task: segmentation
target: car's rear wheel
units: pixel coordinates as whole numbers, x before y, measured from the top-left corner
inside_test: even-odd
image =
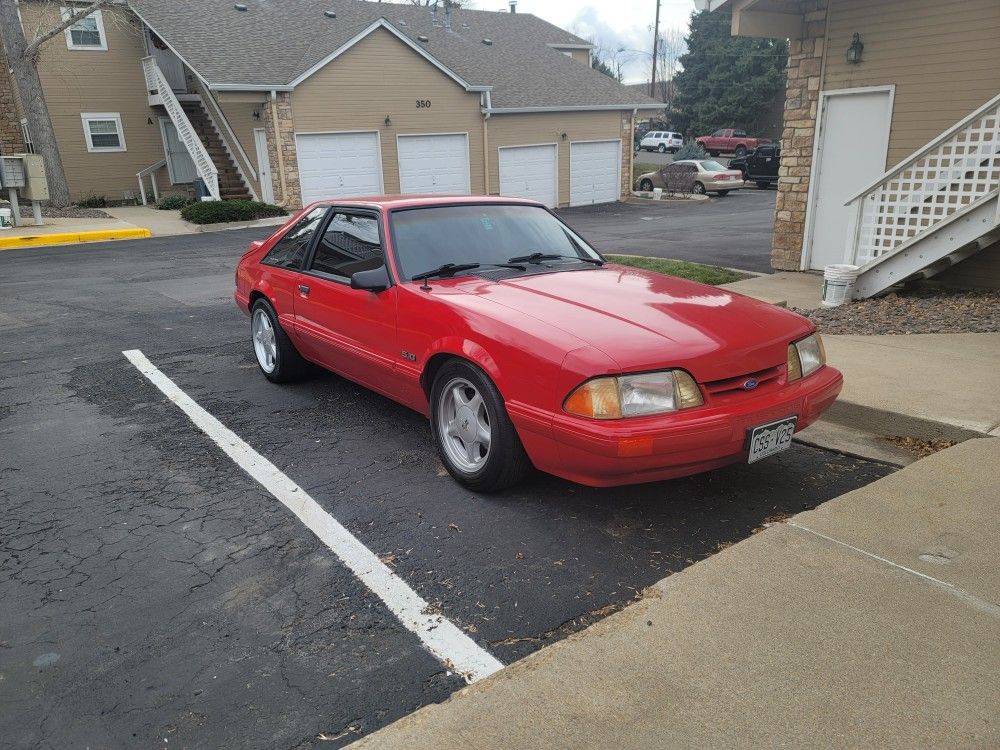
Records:
[[[716,157],[718,156],[720,152],[715,150],[709,150],[708,152],[711,157]]]
[[[727,194],[731,191],[727,190],[719,190],[718,192],[717,190],[717,195],[721,197],[724,196],[729,195]]]
[[[693,186],[693,192],[700,195],[705,195],[706,191],[704,184],[700,182],[695,182]]]
[[[254,304],[251,311],[251,339],[256,360],[261,371],[268,380],[277,383],[289,382],[301,377],[307,365],[279,324],[275,311],[265,299],[258,299]]]
[[[735,157],[740,158],[744,157],[747,153],[747,149],[742,144],[736,147],[734,153]]]
[[[643,179],[640,183],[640,190],[646,192],[651,192],[654,188],[653,183],[648,179]]]
[[[660,154],[665,153],[667,149],[665,145],[665,144],[660,143],[662,144],[659,144],[658,149],[657,149]]]
[[[500,491],[520,482],[532,468],[514,427],[507,414],[501,395],[492,382],[481,370],[466,361],[455,359],[444,364],[436,375],[431,391],[431,428],[436,449],[447,470],[457,481],[473,490],[484,492]]]

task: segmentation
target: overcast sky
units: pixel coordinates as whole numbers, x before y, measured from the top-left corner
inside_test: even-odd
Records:
[[[620,47],[651,52],[656,0],[518,0],[518,12],[531,13],[585,38],[593,38],[601,47],[614,50]],[[694,0],[661,0],[661,30],[674,27],[686,35],[689,18],[694,9]],[[624,63],[623,71],[626,82],[643,82],[649,79],[651,56],[638,53],[626,53],[621,56]],[[507,0],[476,0],[475,7],[484,10],[507,8]]]

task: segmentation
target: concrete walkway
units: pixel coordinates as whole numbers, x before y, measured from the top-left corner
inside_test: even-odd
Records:
[[[822,284],[823,280],[822,274],[797,272],[777,272],[727,284],[721,286],[742,294],[774,304],[781,304],[800,309],[815,309],[821,305]]]
[[[930,457],[877,482],[772,527],[652,587],[641,602],[458,693],[444,704],[430,706],[354,744],[354,748],[446,749],[485,748],[864,747],[901,748],[994,748],[1000,746],[1000,533],[1000,439],[972,440]]]

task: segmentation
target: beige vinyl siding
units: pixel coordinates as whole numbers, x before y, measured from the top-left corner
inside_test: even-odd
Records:
[[[568,50],[571,54],[570,56],[575,60],[585,65],[590,65],[590,52],[587,50],[581,50],[576,49],[572,50]]]
[[[139,23],[131,13],[119,8],[104,7],[103,16],[108,51],[68,50],[64,35],[57,35],[42,48],[39,64],[39,72],[73,200],[101,194],[114,201],[122,200],[126,192],[139,196],[136,173],[165,157],[158,116],[149,106],[141,64],[145,51]],[[117,112],[121,117],[127,152],[89,153],[80,115],[86,113]],[[42,3],[27,2],[20,5],[24,26],[31,34],[36,27],[47,28],[60,23],[60,2]],[[171,191],[167,169],[157,171],[158,184],[163,192]]]
[[[255,111],[262,112],[264,105],[259,102],[255,104],[226,102],[219,102],[220,107],[240,145],[248,158],[253,168],[253,172],[246,175],[259,195],[259,168],[254,137],[254,130],[258,128],[264,128],[263,114],[260,120],[255,120],[252,115]],[[234,163],[238,163],[243,167],[243,161],[230,143]],[[228,141],[228,135],[223,131],[222,136]]]
[[[936,0],[833,0],[827,33],[824,90],[891,84],[896,85],[892,124],[886,168],[895,165],[1000,92],[1000,42],[1000,0],[964,0],[959,3],[946,3]],[[864,46],[862,64],[852,65],[846,62],[846,51],[855,32],[860,33]]]
[[[499,194],[499,164],[498,147],[506,146],[558,143],[558,199],[560,207],[568,205],[570,193],[570,143],[574,141],[613,140],[620,139],[622,131],[622,117],[619,111],[600,112],[574,112],[523,114],[504,114],[494,115],[488,120],[490,156],[489,172],[490,194]],[[624,158],[628,158],[628,145],[625,144]]]
[[[380,138],[385,193],[397,193],[399,188],[396,136],[408,134],[468,133],[471,192],[484,192],[483,128],[479,94],[469,92],[386,30],[378,29],[295,88],[291,99],[296,134],[347,131],[378,131]],[[417,108],[416,100],[431,101],[431,108]],[[391,119],[390,127],[383,124],[387,114]]]

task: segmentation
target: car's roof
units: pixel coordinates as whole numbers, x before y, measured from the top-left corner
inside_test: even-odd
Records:
[[[311,206],[332,205],[350,207],[374,207],[388,210],[403,208],[432,207],[446,205],[527,205],[544,207],[543,204],[530,200],[512,197],[426,194],[411,194],[407,195],[384,195],[326,199],[314,202]]]

